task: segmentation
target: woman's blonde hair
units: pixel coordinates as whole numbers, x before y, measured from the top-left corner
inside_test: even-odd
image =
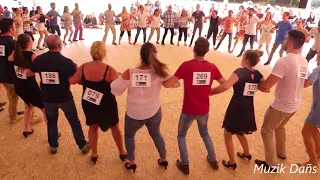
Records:
[[[106,46],[104,42],[100,41],[96,41],[92,44],[90,52],[92,57],[94,61],[103,61],[104,57],[105,59],[106,53]]]

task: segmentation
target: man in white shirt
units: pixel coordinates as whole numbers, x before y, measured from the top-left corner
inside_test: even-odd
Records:
[[[283,44],[283,48],[288,54],[284,57],[279,59],[273,68],[272,73],[267,79],[267,80],[259,84],[259,89],[271,89],[276,83],[277,85],[275,91],[275,99],[265,114],[263,124],[261,129],[261,133],[265,149],[265,161],[263,161],[256,159],[255,163],[263,168],[274,172],[275,168],[270,166],[277,166],[277,156],[282,159],[286,159],[286,149],[285,145],[286,139],[285,129],[284,127],[286,124],[295,113],[300,108],[302,99],[302,89],[303,89],[305,80],[308,76],[308,63],[305,58],[301,56],[299,52],[305,41],[305,35],[301,32],[297,30],[291,30],[288,34]],[[274,135],[275,133],[276,145],[274,142]]]
[[[147,18],[147,14],[144,10],[144,6],[142,4],[139,8],[139,10],[136,14],[136,16],[138,21],[137,28],[137,32],[134,43],[132,44],[135,45],[137,41],[141,30],[143,30],[143,41],[145,44],[146,40],[146,29],[147,25],[146,22]]]
[[[309,62],[317,53],[318,51],[319,53],[320,47],[320,20],[318,23],[318,27],[315,27],[310,30],[309,34],[312,35],[313,35],[315,42],[314,40],[314,44],[310,49],[306,57],[307,61]]]
[[[109,2],[108,7],[108,11],[107,9],[104,13],[105,19],[105,33],[103,37],[103,42],[106,42],[107,37],[109,29],[111,29],[113,35],[113,39],[112,43],[113,45],[117,45],[116,42],[116,30],[114,25],[114,21],[115,13],[112,9],[112,6]]]
[[[254,39],[255,41],[256,31],[257,23],[260,21],[258,17],[254,15],[253,16],[254,10],[253,8],[249,8],[248,11],[248,15],[246,19],[246,23],[245,34],[243,42],[243,46],[240,53],[237,57],[241,57],[243,52],[245,51],[245,48],[247,44],[249,39],[250,39],[250,49],[253,49]]]

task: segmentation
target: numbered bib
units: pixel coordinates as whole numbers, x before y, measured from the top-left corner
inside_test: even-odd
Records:
[[[254,83],[245,83],[245,87],[244,89],[243,96],[254,96],[254,95],[258,88],[258,84]]]
[[[308,67],[304,65],[300,65],[298,68],[298,72],[297,77],[303,79],[307,79],[308,69]]]
[[[86,89],[83,96],[83,100],[85,100],[89,102],[99,106],[103,96],[103,94],[99,92],[89,88],[86,88]]]
[[[19,66],[14,66],[15,71],[17,78],[21,79],[25,79],[23,80],[27,79],[26,70],[26,69],[18,67]]]
[[[4,45],[0,45],[0,56],[5,56],[5,46]]]
[[[60,84],[59,77],[59,73],[57,72],[41,72],[42,83],[45,84]]]
[[[149,73],[132,73],[132,78],[131,76],[132,82],[132,87],[151,87],[151,74]]]
[[[210,85],[211,73],[212,72],[193,72],[193,81],[192,85],[196,86],[199,85]]]

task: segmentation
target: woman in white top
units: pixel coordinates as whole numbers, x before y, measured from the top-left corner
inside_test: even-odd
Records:
[[[45,27],[45,19],[51,19],[55,18],[53,16],[51,17],[45,16],[42,11],[42,8],[39,6],[37,6],[37,10],[35,12],[34,18],[37,19],[37,25],[38,31],[40,36],[38,40],[37,49],[40,50],[45,49],[42,47],[40,47],[41,42],[43,38],[43,35],[45,35],[44,42],[43,46],[46,48],[47,48],[46,41],[47,36],[48,38],[48,33]]]
[[[309,43],[311,37],[310,36],[308,30],[304,28],[305,24],[305,20],[301,19],[303,18],[298,18],[296,21],[296,30],[300,31],[300,32],[304,33],[305,37],[305,43]],[[300,51],[299,49],[300,55],[303,51],[304,45],[300,48]]]
[[[187,32],[189,23],[191,20],[192,19],[187,16],[187,11],[183,9],[182,12],[181,16],[178,18],[179,28],[179,34],[177,46],[179,46],[179,44],[182,38],[182,35],[184,35],[184,45],[187,46],[187,42],[186,44],[187,38]]]
[[[272,40],[272,35],[271,31],[272,29],[276,24],[276,22],[272,20],[272,17],[271,12],[267,12],[265,19],[265,20],[258,25],[258,29],[262,28],[261,29],[261,36],[258,42],[259,46],[259,51],[262,48],[263,44],[266,44],[266,50],[269,57],[270,52],[269,51],[269,46]]]
[[[133,169],[134,173],[136,168],[134,151],[135,149],[135,142],[134,138],[137,131],[144,125],[146,125],[149,133],[153,140],[160,155],[160,159],[158,159],[158,163],[166,168],[168,164],[166,157],[165,143],[160,130],[160,126],[162,115],[160,101],[160,91],[164,81],[170,78],[167,66],[158,60],[156,56],[156,49],[154,45],[150,43],[145,43],[141,48],[140,52],[141,60],[141,65],[135,68],[126,70],[118,79],[111,83],[111,92],[115,95],[121,95],[128,89],[126,114],[125,117],[125,142],[128,155],[128,162],[124,165],[128,169]],[[175,87],[179,87],[179,84],[175,84]]]
[[[64,10],[62,18],[64,22],[64,28],[66,32],[64,36],[64,38],[63,42],[66,46],[67,45],[66,40],[65,42],[67,36],[69,33],[70,30],[69,40],[68,40],[71,44],[73,41],[71,40],[73,33],[72,25],[72,21],[71,12],[70,14],[69,9],[67,5],[66,7],[65,5]]]
[[[13,18],[15,24],[16,30],[15,37],[14,35],[15,40],[17,40],[19,35],[24,33],[23,28],[22,10],[20,8],[16,8],[14,9],[15,15]]]
[[[157,31],[157,42],[155,43],[159,44],[160,34],[160,13],[158,9],[157,8],[154,12],[154,14],[150,17],[152,22],[151,25],[151,31],[148,39],[148,43],[150,41],[153,35],[155,30]]]

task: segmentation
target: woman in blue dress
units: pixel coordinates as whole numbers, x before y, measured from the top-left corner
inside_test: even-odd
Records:
[[[308,78],[305,82],[305,87],[307,87],[313,85],[313,102],[311,108],[311,110],[305,122],[302,132],[304,143],[309,157],[309,161],[308,161],[298,165],[303,166],[309,165],[314,166],[318,166],[318,159],[320,156],[320,130],[319,132],[320,124],[320,105],[319,107],[320,101],[320,53],[318,53],[317,57],[318,67],[314,69],[310,76]]]

